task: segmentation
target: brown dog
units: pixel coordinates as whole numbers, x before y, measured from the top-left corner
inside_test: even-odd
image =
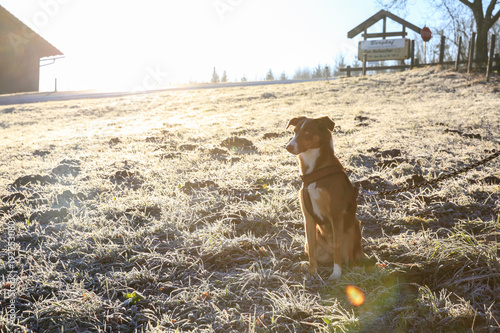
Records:
[[[303,186],[299,193],[300,202],[305,221],[306,239],[305,251],[309,254],[310,271],[311,275],[316,274],[318,262],[323,263],[333,262],[334,268],[330,278],[337,279],[341,277],[341,265],[362,257],[360,221],[356,219],[357,201],[358,190],[350,183],[340,162],[334,154],[332,134],[335,123],[328,117],[309,118],[304,115],[290,120],[287,126],[295,126],[295,135],[285,148],[292,154],[298,155]]]

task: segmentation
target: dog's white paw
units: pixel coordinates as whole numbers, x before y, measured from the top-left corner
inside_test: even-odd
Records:
[[[329,278],[330,279],[335,280],[340,279],[342,274],[342,270],[340,266],[338,264],[334,264],[334,268],[332,273]]]

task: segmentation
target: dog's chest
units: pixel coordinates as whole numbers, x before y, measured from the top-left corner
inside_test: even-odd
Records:
[[[311,183],[307,188],[311,200],[312,210],[313,208],[313,213],[324,221],[326,221],[328,214],[329,209],[328,202],[328,198],[327,191],[317,186],[316,183]]]
[[[304,174],[307,174],[311,172],[314,168],[320,156],[320,148],[316,148],[314,149],[310,149],[305,152],[300,154],[300,157],[306,169],[305,170]]]

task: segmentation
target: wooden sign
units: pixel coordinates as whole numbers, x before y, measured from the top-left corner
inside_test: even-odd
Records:
[[[410,56],[410,39],[400,38],[398,39],[386,39],[370,40],[360,41],[358,47],[358,59],[362,61],[365,53],[367,56],[367,61],[397,60],[408,59]]]

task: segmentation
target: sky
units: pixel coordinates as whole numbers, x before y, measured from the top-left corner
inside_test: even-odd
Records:
[[[240,81],[242,77],[252,80],[262,80],[270,68],[277,78],[284,72],[290,79],[298,68],[314,68],[319,64],[332,67],[338,55],[343,54],[349,62],[357,54],[357,44],[360,38],[348,39],[347,32],[383,8],[376,0],[352,0],[348,1],[322,0],[144,0],[0,0],[1,5],[64,53],[65,57],[41,68],[40,91],[50,91],[55,89],[55,78],[58,90],[106,89],[142,91],[182,83],[210,81],[214,67],[220,77],[225,70],[229,81]],[[409,0],[410,6],[406,13],[395,13],[422,28],[431,15],[420,0]],[[400,30],[400,25],[394,25],[394,29]],[[375,26],[373,31],[382,29]],[[42,61],[43,65],[52,61]]]

